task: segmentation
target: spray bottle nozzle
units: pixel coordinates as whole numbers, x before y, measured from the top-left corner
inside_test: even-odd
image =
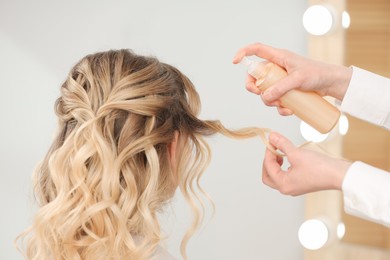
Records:
[[[266,63],[253,60],[252,60],[245,56],[241,61],[240,64],[241,64],[247,67],[247,73],[251,75],[257,79],[264,75],[261,74],[263,74],[262,71],[264,70],[265,66]]]
[[[249,58],[245,56],[245,58],[244,56],[240,62],[240,64],[241,64],[249,68],[253,63],[255,62],[249,59]]]

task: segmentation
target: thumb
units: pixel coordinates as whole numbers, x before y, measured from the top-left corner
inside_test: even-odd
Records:
[[[272,145],[277,149],[281,151],[285,154],[287,155],[296,148],[295,146],[290,140],[283,136],[277,133],[273,132],[272,132],[269,137],[269,141],[271,145]]]
[[[292,75],[291,76],[290,74],[285,77],[277,81],[269,88],[263,93],[262,98],[263,98],[265,102],[272,102],[278,100],[287,92],[292,89],[297,87],[297,84],[294,79]]]

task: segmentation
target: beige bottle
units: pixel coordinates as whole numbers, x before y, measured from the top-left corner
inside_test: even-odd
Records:
[[[323,134],[330,132],[338,122],[340,115],[340,111],[334,106],[314,92],[308,92],[292,89],[286,93],[279,99],[282,106],[291,110],[295,115],[318,131]],[[261,62],[251,60],[246,57],[244,57],[241,63],[248,67],[248,73],[256,79],[256,85],[260,90],[264,91],[278,80],[288,75],[287,72],[282,68],[275,64],[267,61]]]

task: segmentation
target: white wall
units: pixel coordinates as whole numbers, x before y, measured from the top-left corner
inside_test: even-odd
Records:
[[[229,1],[225,0],[195,1],[172,0],[160,1],[42,1],[0,0],[0,9],[0,188],[1,222],[0,243],[0,259],[22,259],[12,246],[15,236],[29,225],[34,208],[30,179],[33,168],[46,152],[56,126],[53,107],[61,83],[73,64],[88,53],[115,48],[130,48],[140,53],[155,55],[162,60],[176,66],[189,76],[197,87],[203,103],[202,118],[219,119],[228,126],[234,128],[251,125],[269,127],[286,135],[298,144],[302,142],[298,129],[298,119],[280,117],[274,109],[265,107],[257,97],[247,92],[244,87],[245,72],[243,67],[231,65],[231,60],[237,49],[246,44],[259,41],[305,54],[306,50],[306,36],[301,25],[301,18],[307,1],[253,0]],[[242,141],[229,140],[220,136],[209,139],[213,152],[213,160],[203,179],[203,186],[210,194],[217,206],[213,220],[207,215],[207,224],[191,241],[188,248],[190,259],[303,259],[303,251],[297,240],[297,230],[303,219],[303,198],[285,197],[261,184],[261,165],[265,146],[257,139]],[[182,198],[178,195],[162,219],[166,231],[171,235],[166,244],[172,254],[180,258],[178,246],[187,223],[189,214]]]

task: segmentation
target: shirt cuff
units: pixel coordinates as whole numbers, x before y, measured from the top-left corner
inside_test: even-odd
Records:
[[[341,104],[341,110],[353,116],[374,124],[388,128],[390,120],[389,116],[390,110],[390,80],[381,76],[359,68],[352,66],[353,72],[349,86]]]
[[[349,168],[343,180],[342,188],[344,199],[344,209],[346,213],[365,219],[385,225],[390,227],[390,173],[376,168],[359,161],[353,163]]]

